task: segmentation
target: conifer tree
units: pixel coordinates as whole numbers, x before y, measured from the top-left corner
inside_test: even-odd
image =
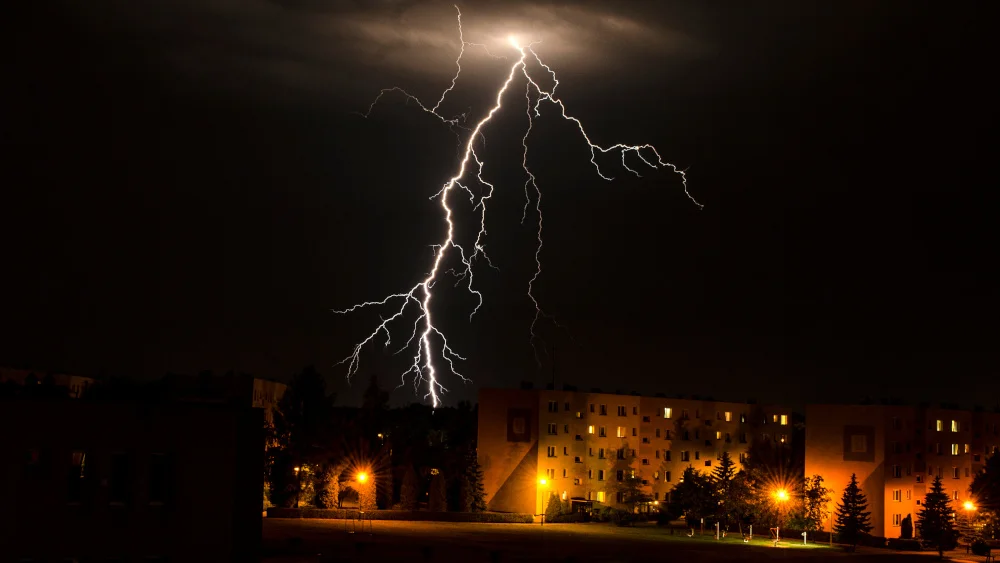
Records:
[[[943,551],[954,547],[956,536],[954,525],[954,513],[950,505],[950,500],[944,489],[940,476],[936,476],[929,491],[925,497],[922,508],[918,515],[916,526],[922,539],[930,542],[938,547],[940,557],[943,558]]]
[[[866,510],[868,505],[866,497],[859,487],[856,474],[852,474],[850,481],[843,493],[841,503],[837,504],[834,529],[840,540],[851,544],[852,548],[856,546],[860,537],[873,529],[870,519],[871,512]]]
[[[467,455],[466,473],[465,474],[468,486],[471,503],[470,510],[474,512],[484,512],[487,508],[485,501],[484,476],[482,468],[479,464],[475,450],[471,450]]]
[[[429,510],[437,512],[446,512],[448,507],[447,498],[447,483],[442,473],[436,473],[431,480],[429,494]]]
[[[401,485],[400,494],[400,503],[403,510],[411,511],[416,509],[418,503],[419,493],[419,487],[417,474],[411,464],[407,464]]]
[[[558,496],[554,493],[550,493],[550,495],[545,510],[545,518],[550,521],[561,515],[562,511],[562,504]]]

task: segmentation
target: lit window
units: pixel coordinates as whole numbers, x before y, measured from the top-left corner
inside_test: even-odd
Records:
[[[588,433],[590,434],[594,434],[594,431],[595,429],[593,425],[589,425],[588,428]]]
[[[672,409],[669,407],[665,407],[663,411],[663,417],[668,419],[672,417]]]
[[[957,490],[953,492],[953,500],[957,501],[958,499],[959,501],[959,490],[958,492]]]
[[[627,428],[623,427],[617,427],[617,437],[622,438],[627,437]]]
[[[788,416],[784,414],[783,414],[781,415],[780,416],[780,424],[783,425],[788,425]]]
[[[776,413],[772,418],[774,423],[776,423],[779,421],[779,417]]]
[[[561,495],[561,500],[565,501],[568,497],[568,493],[567,491],[563,491]]]
[[[724,413],[724,417],[725,421],[730,422],[731,422],[732,418],[732,412],[730,411],[725,411]]]
[[[966,443],[965,445],[964,443],[964,453],[966,454],[970,453],[970,444]]]
[[[722,433],[721,431],[717,431],[716,434],[716,439],[718,440],[722,438]]]
[[[576,413],[576,417],[577,419],[581,419],[582,417],[582,412],[578,411]]]
[[[936,431],[942,431],[943,429],[943,421],[941,420],[936,420],[936,424],[935,427]]]
[[[653,480],[659,480],[659,471],[654,471],[653,476]]]
[[[951,454],[954,455],[958,455],[959,453],[959,444],[952,444],[951,447]]]
[[[960,422],[956,420],[951,420],[951,432],[959,432],[960,430]]]
[[[604,491],[597,491],[596,496],[596,501],[599,502],[603,503],[605,499],[605,495]]]

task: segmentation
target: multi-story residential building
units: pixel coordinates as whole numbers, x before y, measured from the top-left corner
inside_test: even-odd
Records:
[[[805,475],[820,474],[831,491],[830,511],[834,509],[853,472],[867,497],[874,527],[872,535],[880,537],[899,537],[903,520],[909,516],[915,522],[922,502],[933,478],[939,475],[959,514],[965,501],[970,500],[969,489],[973,477],[982,467],[986,457],[1000,448],[1000,414],[943,408],[890,405],[809,405],[806,410],[805,455]],[[824,529],[829,530],[831,524],[826,522]]]
[[[687,466],[711,473],[721,453],[727,450],[737,464],[753,440],[770,440],[791,446],[791,409],[739,403],[564,390],[482,389],[479,396],[479,425],[478,458],[484,470],[484,485],[490,510],[541,514],[551,493],[568,502],[588,502],[619,506],[622,500],[617,484],[633,471],[655,502],[665,501]]]
[[[39,386],[48,380],[54,386],[65,388],[69,397],[74,398],[80,398],[85,390],[90,386],[95,384],[95,379],[87,377],[56,373],[42,373],[24,369],[0,367],[0,384],[10,381],[14,384],[21,386],[30,384]]]
[[[0,561],[129,561],[252,562],[260,560],[261,525],[260,508],[263,486],[263,414],[259,409],[220,404],[142,402],[111,400],[37,400],[0,398],[0,428],[17,430],[4,434],[4,446],[0,451],[0,492],[4,508],[0,514]]]

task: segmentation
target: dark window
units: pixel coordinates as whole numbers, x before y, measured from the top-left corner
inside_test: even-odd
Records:
[[[83,486],[86,475],[86,453],[81,451],[75,451],[71,453],[70,468],[68,474],[68,479],[67,500],[70,502],[80,502],[82,498],[82,494]]]
[[[168,455],[160,453],[152,454],[150,462],[149,501],[152,503],[165,503],[169,501],[170,477],[170,461]]]
[[[109,502],[114,503],[124,503],[127,499],[129,470],[127,454],[118,452],[111,455],[111,459],[109,481]]]
[[[616,473],[616,480],[620,482],[624,480],[624,471],[622,470],[617,470]]]
[[[566,411],[570,411],[570,403],[566,402],[565,404],[564,402],[564,410]]]
[[[705,467],[711,467],[711,460],[706,460],[704,463]]]

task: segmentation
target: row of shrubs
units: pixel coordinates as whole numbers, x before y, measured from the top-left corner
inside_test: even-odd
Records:
[[[531,514],[484,512],[434,512],[391,510],[377,510],[366,513],[364,517],[376,520],[417,521],[460,522],[499,523],[533,523],[533,518]],[[323,519],[349,519],[358,517],[358,510],[303,508],[268,508],[267,513],[267,518],[300,518]]]

